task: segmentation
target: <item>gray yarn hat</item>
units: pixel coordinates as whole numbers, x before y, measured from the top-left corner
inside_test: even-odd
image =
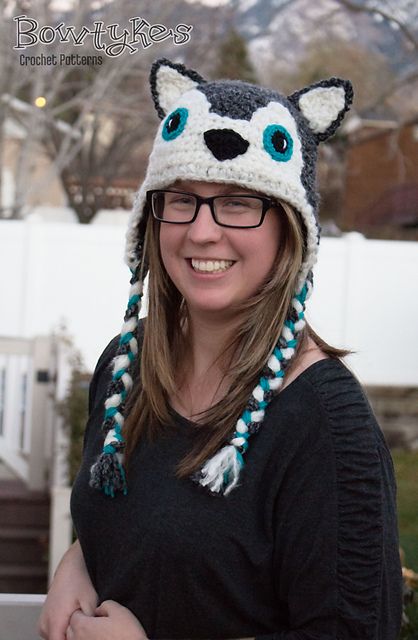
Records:
[[[150,77],[151,90],[157,112],[162,121],[156,136],[144,180],[136,196],[127,233],[125,259],[132,272],[130,297],[121,334],[119,349],[113,363],[113,376],[106,402],[103,428],[106,435],[103,452],[92,468],[90,484],[113,496],[116,490],[127,491],[123,465],[124,441],[122,431],[125,400],[132,386],[131,368],[138,351],[136,332],[143,283],[138,276],[143,256],[143,243],[146,224],[146,194],[148,190],[165,188],[179,180],[187,180],[236,184],[288,203],[300,214],[305,228],[306,245],[293,299],[278,343],[263,371],[267,371],[253,391],[245,411],[238,419],[230,439],[203,467],[193,479],[213,492],[226,494],[237,485],[250,435],[260,429],[268,403],[282,385],[285,370],[294,354],[298,335],[305,324],[304,316],[305,302],[311,290],[312,269],[316,261],[320,233],[317,215],[318,199],[315,185],[317,146],[336,131],[352,101],[353,93],[350,82],[336,78],[321,81],[286,97],[274,91],[244,82],[226,80],[207,82],[196,72],[165,59],[159,59],[152,65]]]

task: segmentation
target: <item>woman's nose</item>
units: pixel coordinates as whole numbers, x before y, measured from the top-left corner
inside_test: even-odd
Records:
[[[189,239],[195,242],[213,242],[218,240],[222,234],[222,229],[214,220],[209,204],[205,203],[200,206],[197,217],[194,222],[189,225],[188,233]]]

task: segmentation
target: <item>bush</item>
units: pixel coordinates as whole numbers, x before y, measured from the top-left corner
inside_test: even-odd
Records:
[[[400,542],[404,555],[402,564],[407,567],[412,574],[418,572],[418,480],[417,476],[418,460],[418,451],[392,450],[392,456],[394,461],[398,491],[398,511]],[[400,640],[418,640],[418,595],[413,577],[405,584],[404,611],[405,615]]]
[[[91,376],[84,368],[80,354],[74,351],[71,361],[72,372],[67,392],[64,400],[58,403],[57,409],[59,414],[63,419],[65,429],[69,437],[68,461],[69,469],[69,480],[72,485],[81,463],[84,433],[88,415],[88,393]]]

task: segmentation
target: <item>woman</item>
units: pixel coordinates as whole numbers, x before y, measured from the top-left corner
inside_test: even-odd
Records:
[[[126,258],[132,272],[131,291],[121,336],[111,342],[100,358],[90,387],[90,415],[86,433],[83,463],[72,493],[72,515],[79,539],[67,553],[56,574],[41,617],[41,636],[53,640],[137,640],[145,638],[259,638],[281,640],[335,639],[396,640],[400,626],[402,587],[398,546],[393,468],[388,448],[358,382],[339,359],[344,353],[327,345],[305,324],[304,313],[318,247],[317,200],[314,181],[317,145],[335,131],[352,101],[351,84],[333,77],[287,97],[253,85],[230,81],[208,82],[184,66],[162,59],[151,67],[151,89],[161,122],[143,185],[138,192],[128,232]],[[143,279],[149,268],[149,309],[146,321],[137,323]],[[99,429],[104,404],[105,421]]]

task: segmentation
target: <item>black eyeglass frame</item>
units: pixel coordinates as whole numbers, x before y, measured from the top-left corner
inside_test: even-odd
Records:
[[[263,223],[266,214],[269,209],[275,207],[281,207],[280,203],[273,199],[264,196],[244,194],[221,194],[214,196],[204,198],[194,193],[180,191],[167,189],[155,189],[146,192],[146,201],[153,216],[157,221],[169,224],[192,224],[196,219],[202,204],[208,204],[214,221],[218,226],[229,228],[250,229],[260,227]],[[224,224],[217,220],[213,201],[218,198],[233,197],[257,199],[262,202],[262,209],[259,223],[255,225],[245,226]],[[194,214],[190,220],[178,222],[161,218],[157,216],[153,208],[152,199],[154,193],[174,193],[182,195],[193,196],[196,200],[196,208]]]

